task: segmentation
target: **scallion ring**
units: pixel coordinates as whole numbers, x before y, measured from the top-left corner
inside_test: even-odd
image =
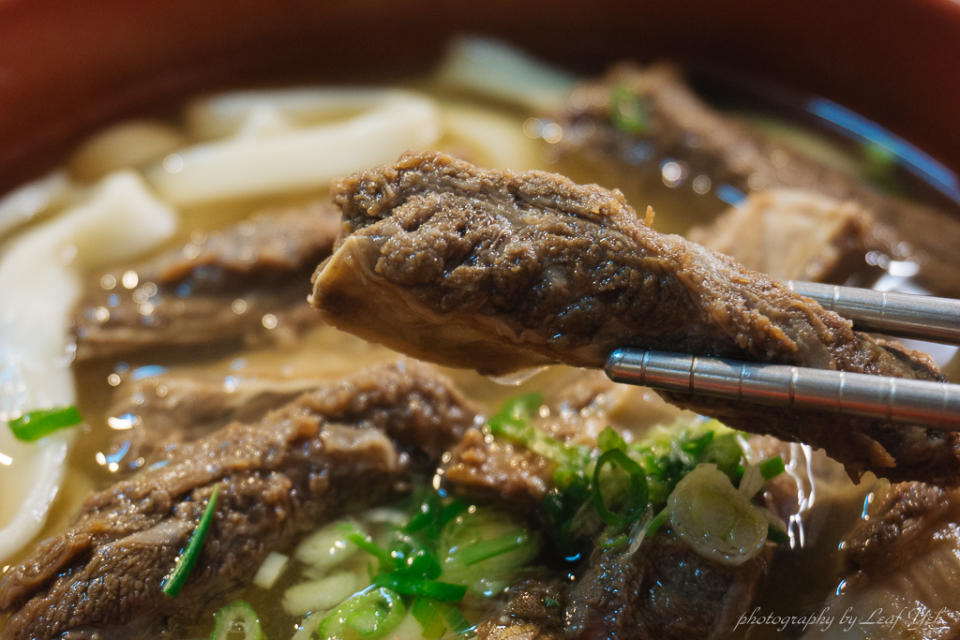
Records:
[[[241,600],[237,600],[223,607],[216,613],[214,629],[209,640],[225,640],[236,636],[230,634],[239,627],[242,633],[242,640],[265,640],[257,613],[249,603]]]
[[[396,628],[401,622],[406,612],[402,599],[398,593],[387,588],[373,586],[350,597],[325,617],[318,627],[315,636],[321,638],[336,638],[340,640],[371,640],[384,637]]]
[[[611,449],[601,455],[596,464],[593,477],[593,498],[596,509],[601,518],[608,524],[615,527],[623,527],[641,515],[647,507],[648,497],[648,488],[645,474],[642,468],[624,452],[618,449]],[[618,512],[612,511],[607,505],[601,480],[603,479],[602,472],[605,466],[618,467],[629,476],[629,489],[625,498],[623,508]]]

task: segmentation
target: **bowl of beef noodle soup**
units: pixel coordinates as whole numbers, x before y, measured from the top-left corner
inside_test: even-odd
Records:
[[[928,427],[691,397],[613,383],[601,372],[607,353],[630,346],[930,380],[960,380],[960,359],[948,345],[868,335],[779,283],[800,280],[960,298],[960,160],[953,121],[960,92],[948,79],[960,17],[949,3],[896,4],[864,23],[868,5],[777,7],[563,2],[465,7],[434,3],[260,3],[42,3],[0,5],[0,514],[0,638],[342,639],[951,638],[960,633],[960,436]],[[897,44],[907,24],[925,30]]]

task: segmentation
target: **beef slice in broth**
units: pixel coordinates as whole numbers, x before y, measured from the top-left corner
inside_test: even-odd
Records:
[[[728,566],[707,560],[694,552],[670,531],[647,538],[635,553],[607,549],[597,546],[589,559],[586,570],[568,593],[565,612],[567,637],[586,638],[629,638],[637,640],[685,640],[691,638],[710,639],[724,637],[730,633],[740,615],[748,609],[765,578],[771,555],[768,549],[740,566]]]
[[[306,391],[323,386],[323,381],[307,379],[270,379],[262,377],[243,378],[234,376],[227,385],[223,377],[193,373],[164,374],[129,380],[117,388],[107,413],[107,423],[123,427],[115,432],[108,454],[109,459],[118,466],[113,473],[126,474],[152,463],[175,451],[179,444],[204,437],[231,421],[250,422],[258,420],[268,411],[276,408]]]
[[[913,261],[920,267],[915,279],[934,294],[960,298],[960,258],[955,248],[960,245],[960,223],[956,216],[918,203],[879,192],[840,171],[800,153],[730,115],[714,110],[692,91],[674,65],[659,64],[643,67],[628,62],[612,67],[603,77],[581,83],[572,93],[558,121],[564,131],[559,151],[600,164],[624,179],[642,179],[635,157],[640,146],[646,149],[645,157],[677,159],[687,163],[693,172],[709,176],[713,185],[731,185],[745,194],[776,188],[804,189],[842,201],[852,201],[875,217],[875,226],[884,228],[883,235],[899,239],[889,247],[889,259]],[[622,112],[642,114],[624,122]]]
[[[960,538],[960,492],[923,483],[912,482],[878,486],[866,502],[862,518],[847,535],[840,546],[848,571],[841,584],[823,605],[835,616],[846,613],[846,620],[870,621],[885,617],[882,626],[876,625],[877,636],[892,640],[944,640],[957,637],[960,632]],[[868,629],[871,625],[852,625],[848,623],[827,628],[813,626],[802,636],[808,640],[843,638],[860,629]]]
[[[306,305],[309,275],[316,262],[329,254],[340,228],[339,211],[327,203],[319,203],[278,211],[268,211],[223,230],[203,234],[187,244],[124,270],[103,274],[90,284],[73,317],[78,360],[113,357],[150,347],[179,347],[227,342],[260,337],[268,330],[293,334],[317,321]],[[271,313],[275,322],[263,322],[266,315]],[[137,274],[134,283],[124,274]]]
[[[66,531],[38,545],[29,557],[0,576],[0,611],[11,614],[2,635],[9,640],[50,639],[71,631],[81,638],[90,633],[151,637],[160,623],[172,631],[195,623],[198,614],[220,605],[251,579],[270,550],[287,550],[301,534],[344,512],[359,510],[395,495],[408,484],[413,470],[428,471],[476,418],[475,411],[448,381],[418,363],[402,362],[394,365],[375,367],[344,380],[320,386],[252,423],[234,422],[207,437],[178,447],[165,464],[157,465],[90,496]],[[220,486],[219,499],[198,560],[176,600],[163,594],[160,587],[190,537],[215,487]]]
[[[312,301],[328,322],[344,330],[425,359],[497,374],[555,362],[599,368],[613,349],[626,346],[927,380],[943,379],[929,357],[852,330],[851,323],[767,277],[682,237],[656,233],[626,202],[622,194],[593,185],[580,185],[553,173],[484,170],[440,153],[405,154],[397,163],[355,174],[334,184],[335,200],[342,210],[347,233],[314,275]],[[952,485],[959,480],[960,435],[936,429],[817,412],[765,407],[671,393],[669,400],[743,429],[822,447],[856,478],[867,469],[894,480],[921,479]]]
[[[686,234],[687,238],[715,251],[731,256],[746,267],[783,280],[799,280],[840,284],[869,284],[882,274],[881,269],[869,264],[868,252],[888,255],[894,251],[898,239],[890,236],[889,229],[876,224],[874,217],[854,202],[837,200],[809,190],[772,189],[753,194],[742,203],[725,211],[711,224],[695,227]]]
[[[561,640],[565,637],[563,627],[563,615],[564,585],[556,580],[531,578],[522,580],[510,588],[506,595],[506,602],[499,613],[480,623],[476,631],[476,640]]]

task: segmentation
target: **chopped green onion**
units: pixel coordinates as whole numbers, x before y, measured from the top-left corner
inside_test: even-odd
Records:
[[[621,534],[612,538],[608,538],[604,539],[600,542],[600,546],[604,549],[618,549],[624,547],[629,541],[627,534]]]
[[[524,445],[531,450],[551,460],[562,463],[570,456],[569,448],[563,443],[541,430],[534,427],[531,421],[542,402],[542,396],[538,393],[528,393],[509,399],[499,411],[488,419],[487,424],[493,435],[504,437]]]
[[[454,499],[448,504],[442,507],[437,517],[435,525],[437,533],[450,522],[461,514],[468,510],[470,505],[466,501],[459,499]]]
[[[898,161],[898,156],[893,150],[875,141],[867,141],[861,145],[862,171],[865,178],[875,186],[892,193],[898,193],[902,188],[896,172]]]
[[[238,626],[243,634],[238,640],[265,640],[258,615],[251,605],[244,601],[237,600],[221,608],[215,615],[215,626],[209,640],[225,640],[238,637],[232,633]]]
[[[649,117],[645,101],[637,95],[626,85],[621,84],[614,87],[611,92],[611,101],[612,119],[615,126],[621,130],[633,134],[641,134],[645,131]]]
[[[678,450],[682,452],[681,456],[686,463],[696,458],[702,457],[713,442],[717,432],[710,430],[706,430],[700,433],[694,432],[687,432],[684,436],[674,440],[672,444],[675,445]]]
[[[501,409],[488,420],[488,425],[494,435],[501,435],[524,442],[529,441],[532,435],[533,426],[529,423],[536,411],[542,403],[542,395],[538,393],[529,393],[514,397],[507,401]]]
[[[442,614],[430,599],[419,597],[413,601],[411,609],[412,614],[422,628],[422,635],[425,640],[435,640],[442,637],[446,629]]]
[[[406,612],[402,599],[395,591],[381,587],[371,587],[350,597],[324,618],[317,628],[315,636],[321,638],[335,638],[339,640],[371,640],[384,637],[399,626]]]
[[[430,548],[415,537],[398,531],[393,537],[390,547],[390,555],[393,559],[395,570],[410,574],[432,579],[438,577],[442,571],[439,558]]]
[[[595,466],[593,480],[593,492],[594,504],[601,518],[608,524],[615,527],[624,527],[633,519],[639,516],[647,508],[648,489],[645,475],[642,468],[625,453],[618,449],[611,449],[601,455]],[[629,487],[624,498],[624,506],[619,513],[613,512],[608,508],[601,482],[601,474],[604,467],[608,465],[612,467],[616,466],[629,475]]]
[[[466,501],[455,499],[444,505],[435,491],[430,491],[421,501],[416,515],[402,528],[405,533],[415,533],[423,531],[430,540],[435,539],[446,524],[468,509],[469,505]]]
[[[459,553],[459,560],[466,566],[471,566],[483,561],[512,551],[527,545],[530,541],[531,537],[528,531],[520,529],[494,539],[481,541],[462,549]]]
[[[591,463],[592,451],[589,447],[566,444],[534,426],[531,421],[542,402],[542,395],[535,393],[515,397],[507,401],[501,410],[489,419],[487,424],[492,434],[521,444],[533,452],[557,464],[553,478],[558,487],[565,488],[583,475],[585,470]]]
[[[751,465],[746,466],[739,482],[738,486],[738,490],[745,495],[748,499],[752,499],[763,487],[765,481],[759,465]]]
[[[752,503],[744,493],[733,487],[729,477],[712,464],[702,463],[680,481],[669,498],[668,507],[671,526],[676,535],[702,556],[732,566],[741,565],[757,555],[763,547],[767,537],[768,521],[763,511]]]
[[[193,532],[184,551],[178,559],[171,573],[163,579],[161,586],[163,594],[174,598],[178,596],[188,577],[198,559],[214,515],[220,488],[219,484],[215,486],[197,526]]]
[[[540,550],[540,535],[524,530],[521,524],[509,515],[486,507],[478,507],[452,520],[444,530],[438,542],[438,550],[443,566],[442,581],[466,586],[471,593],[484,597],[495,596],[511,583],[518,570],[537,556]]]
[[[624,439],[612,427],[607,426],[597,435],[597,447],[603,452],[613,449],[617,449],[626,451],[627,445]]]
[[[727,427],[716,420],[711,420],[704,426],[712,430],[714,435],[698,460],[694,460],[691,469],[701,462],[713,463],[723,472],[733,479],[743,458],[743,451],[738,439],[739,433]]]
[[[533,421],[542,399],[537,393],[514,398],[487,422],[494,437],[511,440],[554,463],[553,486],[540,505],[556,550],[570,557],[581,555],[587,541],[595,538],[606,526],[608,543],[615,544],[618,534],[632,527],[655,533],[670,517],[663,509],[680,481],[702,464],[709,464],[732,480],[739,481],[743,473],[744,454],[740,442],[740,433],[715,420],[680,420],[672,425],[656,427],[642,440],[629,443],[609,425],[598,434],[596,448],[565,443],[539,428]],[[759,468],[752,468],[751,472],[758,490],[764,481]],[[622,86],[620,98],[636,100],[628,88]],[[769,473],[776,473],[778,466],[776,461],[763,468]],[[649,523],[645,522],[651,512],[659,514]],[[452,576],[445,564],[444,577]],[[643,103],[637,107],[645,115]]]
[[[445,618],[447,625],[454,633],[459,635],[471,630],[472,626],[459,609],[455,606],[443,603],[437,603],[437,606]]]
[[[375,543],[365,534],[356,529],[353,533],[348,533],[346,538],[360,549],[375,557],[380,563],[380,570],[392,570],[396,568],[396,564],[394,559],[390,552],[384,549]]]
[[[768,528],[767,538],[772,542],[779,544],[787,544],[790,542],[790,538],[788,534],[778,528],[771,525]]]
[[[765,481],[776,477],[785,472],[785,466],[783,460],[779,455],[765,460],[759,463],[760,471]]]
[[[32,411],[8,422],[9,426],[14,436],[20,441],[33,442],[62,429],[74,426],[82,422],[83,418],[75,406],[69,406]]]
[[[459,602],[466,593],[468,587],[400,573],[390,573],[388,574],[380,574],[374,577],[373,584],[379,587],[385,587],[403,595],[426,597],[445,602]]]
[[[646,536],[651,536],[658,532],[669,517],[669,512],[667,508],[664,508],[656,515],[647,527],[646,532]]]

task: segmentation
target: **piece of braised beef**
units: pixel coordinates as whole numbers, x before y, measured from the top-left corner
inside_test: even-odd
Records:
[[[686,235],[690,240],[732,257],[747,267],[781,280],[796,280],[865,286],[875,281],[883,271],[869,262],[879,262],[879,256],[892,254],[898,240],[875,223],[874,217],[852,201],[838,201],[818,193],[806,190],[773,189],[750,195],[746,201],[724,212],[713,223],[693,228]]]
[[[73,317],[78,360],[116,356],[151,347],[182,347],[262,339],[266,335],[289,338],[318,321],[304,301],[309,292],[308,279],[314,265],[329,254],[341,226],[338,210],[325,202],[283,210],[265,212],[223,230],[203,234],[189,243],[132,267],[102,275],[91,282]]]
[[[881,192],[823,162],[803,154],[742,121],[708,106],[686,83],[678,69],[666,63],[643,67],[625,62],[615,66],[600,78],[581,83],[571,94],[558,121],[564,131],[560,151],[598,164],[614,183],[623,186],[635,180],[641,189],[650,180],[661,180],[659,163],[666,159],[684,162],[691,175],[707,175],[714,190],[728,188],[746,195],[780,187],[812,191],[840,201],[852,201],[876,218],[873,226],[897,242],[886,244],[884,259],[916,261],[919,269],[915,280],[937,295],[960,297],[960,262],[956,249],[960,244],[960,222],[955,215]]]
[[[0,576],[0,611],[11,614],[2,633],[8,640],[53,639],[65,633],[152,637],[160,624],[170,633],[196,620],[196,614],[216,608],[250,580],[270,550],[287,550],[301,534],[344,512],[358,510],[394,496],[407,485],[414,471],[428,472],[477,416],[472,408],[448,381],[421,364],[402,362],[396,365],[375,367],[347,379],[317,387],[253,423],[234,422],[205,438],[178,446],[164,462],[90,496],[66,531],[38,545],[29,557]],[[176,600],[163,594],[160,587],[190,537],[216,485],[220,487],[216,508],[197,563]]]
[[[960,491],[915,482],[878,486],[868,499],[862,518],[842,542],[841,549],[848,570],[840,587],[823,605],[833,612],[847,612],[848,619],[867,620],[879,611],[889,612],[890,620],[899,615],[897,624],[888,624],[883,630],[883,637],[892,640],[943,640],[957,637],[960,632],[960,530]],[[830,639],[845,637],[841,628],[811,634],[805,637]]]
[[[565,638],[563,617],[564,585],[558,581],[533,578],[521,580],[511,587],[506,596],[506,603],[498,614],[480,623],[477,629],[477,640],[561,640]]]
[[[258,420],[267,412],[291,400],[304,392],[329,383],[307,379],[270,379],[262,377],[232,378],[227,385],[223,377],[199,374],[163,374],[126,381],[117,389],[107,412],[107,422],[123,427],[115,431],[108,457],[121,476],[153,463],[175,451],[180,444],[204,437],[232,421],[251,422]]]
[[[576,183],[553,173],[485,170],[440,153],[405,154],[397,163],[363,172],[337,182],[333,190],[348,232],[315,274],[312,301],[327,321],[347,331],[425,359],[486,372],[503,372],[555,362],[600,368],[613,348],[629,346],[918,379],[942,380],[929,357],[852,330],[851,323],[762,274],[681,237],[656,233],[626,202],[621,192]],[[856,478],[867,469],[892,479],[924,479],[949,485],[960,480],[960,435],[933,429],[811,411],[800,411],[669,394],[670,401],[720,419],[731,426],[822,447]]]

